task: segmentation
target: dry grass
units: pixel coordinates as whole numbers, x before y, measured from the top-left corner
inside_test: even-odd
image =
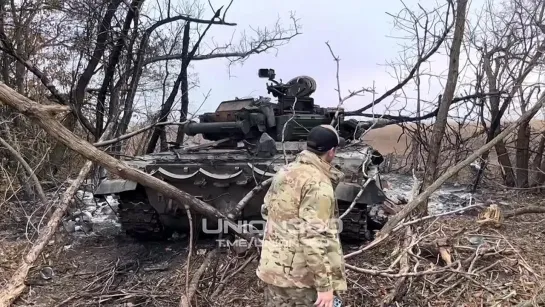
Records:
[[[72,238],[60,230],[28,277],[29,289],[14,306],[177,306],[185,284],[185,270],[187,250],[187,240],[148,243],[136,242],[122,235],[104,237]],[[521,216],[506,220],[499,229],[479,228],[475,222],[476,218],[473,214],[448,217],[438,220],[428,232],[440,237],[451,236],[458,246],[466,246],[469,250],[459,249],[460,253],[454,254],[454,259],[465,259],[477,250],[468,241],[469,236],[481,236],[487,240],[489,247],[493,247],[498,238],[505,237],[500,248],[507,248],[510,252],[482,258],[473,265],[477,269],[490,268],[468,279],[463,274],[441,273],[414,278],[401,306],[492,306],[494,301],[501,306],[512,306],[541,292],[543,280],[526,271],[528,267],[539,274],[545,271],[545,251],[540,247],[545,237],[545,216],[536,214]],[[246,266],[242,266],[250,255],[238,257],[228,250],[222,249],[220,255],[203,275],[192,306],[213,306],[232,307],[261,306],[263,299],[263,285],[255,275],[257,261],[252,261]],[[378,306],[391,289],[396,278],[380,277],[348,271],[350,289],[343,297],[347,306]],[[20,260],[20,256],[28,246],[22,233],[5,232],[0,235],[0,280],[5,282]],[[348,260],[349,264],[362,268],[373,269],[387,268],[392,261],[395,244],[392,240]],[[525,205],[542,205],[541,197],[528,194],[495,191],[480,197],[501,204],[502,209],[507,211]],[[202,252],[214,248],[214,242],[205,240],[198,243],[191,261],[191,272],[197,271],[204,256]],[[217,279],[223,275],[227,276],[242,267],[232,278],[226,279],[222,293],[211,299],[211,294],[219,285]],[[44,279],[40,272],[49,266],[55,274],[50,280]],[[345,254],[354,251],[358,246],[344,244]],[[443,274],[452,274],[451,280],[437,282]],[[436,263],[436,259],[428,259],[429,263]]]

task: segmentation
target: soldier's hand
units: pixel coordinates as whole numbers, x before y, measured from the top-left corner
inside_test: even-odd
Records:
[[[333,307],[333,303],[334,295],[332,289],[331,291],[325,292],[318,292],[318,297],[315,303],[315,306],[320,307]]]

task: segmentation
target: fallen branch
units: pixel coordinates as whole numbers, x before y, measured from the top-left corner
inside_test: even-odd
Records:
[[[408,273],[409,269],[409,254],[414,245],[413,236],[413,230],[411,226],[407,226],[405,232],[405,236],[403,242],[402,242],[400,259],[399,266],[400,264],[399,274],[402,275]],[[408,276],[401,276],[396,282],[394,288],[386,297],[382,302],[382,306],[388,306],[394,302],[400,300],[400,298],[404,296],[407,290],[406,280]],[[412,201],[420,188],[423,182],[417,178],[413,169],[413,178],[414,182],[411,191],[409,200]]]
[[[521,208],[508,212],[505,213],[504,216],[505,219],[510,218],[521,215],[528,214],[541,214],[545,213],[545,209],[544,207],[530,206],[528,207]]]
[[[79,137],[65,127],[57,120],[41,105],[23,96],[3,83],[0,83],[0,102],[13,108],[24,114],[37,124],[49,134],[67,147],[88,159],[102,166],[112,173],[125,179],[133,181],[162,193],[166,197],[173,199],[178,203],[187,204],[193,209],[207,217],[222,219],[231,224],[232,229],[236,229],[236,224],[224,214],[212,206],[177,188],[153,176],[134,168],[130,167],[125,163],[105,153]],[[235,234],[249,241],[252,241],[253,235],[245,233],[239,233],[235,231]]]
[[[176,125],[184,125],[188,122],[186,121],[182,122],[162,122],[151,124],[135,131],[128,133],[110,140],[98,142],[94,143],[93,146],[97,147],[101,147],[111,145],[121,141],[132,137],[147,131],[157,126]]]
[[[402,246],[403,250],[400,252],[402,253],[400,261],[399,279],[396,282],[392,290],[384,299],[381,306],[388,306],[394,302],[398,301],[404,296],[407,291],[407,287],[406,282],[407,276],[404,274],[407,274],[409,270],[409,264],[408,251],[412,246],[411,244],[413,232],[410,226],[406,228],[405,237]]]
[[[210,251],[202,263],[197,271],[194,275],[189,286],[189,290],[184,296],[183,294],[180,303],[180,307],[190,307],[190,302],[192,297],[196,291],[199,282],[204,272],[208,266],[211,260],[217,253],[217,249],[213,249],[215,250]]]
[[[448,272],[459,273],[464,273],[456,271],[453,267],[459,263],[454,261],[452,264],[446,267],[439,269],[431,269],[423,271],[413,272],[407,272],[393,273],[387,270],[380,270],[366,269],[354,266],[349,264],[344,264],[347,268],[356,272],[357,272],[374,276],[379,276],[393,278],[414,277],[418,277],[427,275],[431,275]]]
[[[187,205],[184,205],[188,219],[190,233],[189,234],[189,243],[187,260],[186,265],[186,271],[185,290],[185,294],[189,297],[186,297],[183,293],[182,296],[181,301],[181,305],[184,305],[184,298],[187,298],[187,304],[189,304],[190,306],[191,295],[189,295],[190,291],[189,284],[189,276],[190,269],[191,257],[193,253],[193,223],[191,211]]]
[[[481,204],[474,204],[476,205],[472,205],[454,210],[447,212],[442,213],[440,214],[427,216],[413,220],[404,223],[399,225],[394,228],[393,232],[395,232],[404,227],[407,226],[422,222],[431,219],[433,219],[462,212],[470,209],[479,207],[483,207],[483,205]]]
[[[357,202],[363,193],[368,184],[373,180],[376,180],[377,175],[376,173],[373,177],[369,177],[364,183],[361,187],[358,193],[348,208],[339,218],[339,220],[342,220],[355,206]]]
[[[6,141],[0,137],[0,144],[7,149],[10,153],[23,167],[29,176],[31,180],[42,203],[45,204],[48,202],[42,187],[32,168],[30,166],[25,160],[23,156],[14,148]]]
[[[545,303],[545,293],[543,293],[530,300],[524,301],[516,305],[516,307],[527,307],[540,306]]]
[[[225,286],[228,281],[233,279],[235,275],[239,273],[241,271],[252,261],[258,257],[256,253],[246,259],[241,265],[226,277],[224,276],[223,275],[218,284],[218,286],[214,291],[210,297],[213,298],[217,297],[222,291],[224,286]]]
[[[89,160],[81,170],[77,178],[65,192],[63,195],[60,205],[54,212],[47,224],[30,250],[23,258],[22,262],[7,284],[0,292],[0,307],[9,307],[13,301],[17,299],[26,287],[24,282],[30,269],[48,242],[50,241],[58,226],[62,217],[67,209],[73,198],[74,193],[91,170],[93,163]]]
[[[239,202],[231,211],[228,215],[228,217],[232,219],[237,218],[250,199],[252,199],[254,196],[265,188],[269,186],[273,179],[273,177],[271,177],[253,188],[250,192],[243,197]]]

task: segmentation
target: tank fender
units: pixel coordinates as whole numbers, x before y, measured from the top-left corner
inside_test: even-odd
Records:
[[[94,191],[94,195],[106,195],[115,194],[123,192],[136,190],[137,186],[137,182],[121,179],[106,179],[101,181],[98,186],[96,190]]]
[[[367,186],[362,194],[356,203],[364,205],[371,205],[384,202],[386,198],[382,190],[378,187],[376,182],[372,181]],[[335,198],[338,200],[350,203],[355,199],[361,188],[360,184],[344,182],[340,182],[337,186],[335,190]]]

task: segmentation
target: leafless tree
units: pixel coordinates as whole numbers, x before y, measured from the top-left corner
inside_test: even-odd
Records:
[[[488,1],[483,11],[484,20],[475,26],[470,36],[470,42],[479,52],[479,61],[478,68],[482,73],[479,77],[479,87],[503,94],[491,97],[484,103],[481,122],[487,134],[486,141],[490,140],[502,130],[501,122],[509,109],[519,110],[517,114],[524,114],[537,99],[539,95],[539,82],[536,78],[536,74],[542,65],[543,53],[545,46],[543,27],[545,7],[543,1],[525,1],[513,0],[507,2],[505,7],[499,8]],[[495,147],[498,162],[501,168],[502,179],[507,186],[527,187],[529,182],[528,175],[530,156],[530,121],[536,114],[532,114],[519,128],[516,136],[515,167],[511,161],[510,153],[505,142],[499,142]],[[485,152],[481,158],[480,170],[472,187],[476,189],[482,177],[486,163],[489,158],[489,152]]]

